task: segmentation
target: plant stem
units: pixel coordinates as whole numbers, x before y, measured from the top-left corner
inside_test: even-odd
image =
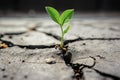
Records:
[[[62,26],[60,26],[61,30],[61,40],[60,47],[63,48],[63,44],[64,40],[63,42],[64,38],[64,34],[63,31]]]

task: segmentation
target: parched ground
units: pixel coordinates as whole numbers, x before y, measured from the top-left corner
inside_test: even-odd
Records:
[[[1,17],[0,20],[0,40],[1,46],[5,47],[7,45],[3,45],[3,43],[7,44],[9,46],[6,48],[1,48],[0,51],[0,80],[53,80],[76,80],[75,78],[73,79],[74,73],[73,69],[65,64],[64,61],[58,53],[59,51],[54,48],[55,44],[59,44],[60,34],[60,30],[58,26],[58,25],[53,22],[48,18],[49,17],[44,15],[41,17],[25,17],[27,18],[21,17]],[[120,17],[118,16],[109,16],[105,15],[99,16],[95,15],[91,16],[79,16],[79,14],[77,14],[73,20],[71,22],[72,27],[70,31],[65,36],[65,42],[69,44],[69,49],[68,51],[72,53],[72,63],[84,64],[90,66],[94,64],[94,60],[90,57],[94,57],[96,59],[95,64],[93,67],[86,67],[82,70],[83,74],[80,80],[120,80]],[[48,64],[49,60],[51,60],[53,64]]]

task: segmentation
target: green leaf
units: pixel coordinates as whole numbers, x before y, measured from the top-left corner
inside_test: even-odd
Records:
[[[70,25],[68,26],[67,27],[63,32],[65,34],[68,32],[71,26]]]
[[[51,18],[52,20],[59,24],[59,20],[60,14],[59,13],[55,8],[47,6],[48,7],[45,7],[46,10],[48,14]]]
[[[74,11],[74,9],[70,9],[66,10],[61,14],[60,19],[60,24],[63,25],[65,23],[69,22],[71,19],[73,15]]]

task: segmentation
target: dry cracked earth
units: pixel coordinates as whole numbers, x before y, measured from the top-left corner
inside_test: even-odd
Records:
[[[73,68],[68,65],[66,65],[64,61],[60,55],[59,56],[59,51],[54,48],[55,44],[59,44],[60,34],[60,30],[58,26],[58,25],[53,22],[48,17],[44,16],[46,17],[40,17],[36,18],[28,17],[24,18],[19,17],[3,18],[5,17],[0,18],[0,43],[1,47],[0,52],[0,80],[54,80],[76,80],[74,71]],[[120,80],[120,26],[120,17],[95,17],[83,18],[75,17],[71,22],[72,27],[70,31],[65,36],[65,44],[69,45],[68,51],[72,53],[71,63],[76,64],[80,64],[89,66],[93,67],[84,67],[82,70],[82,74],[83,73],[81,76],[78,80]],[[92,65],[95,63],[95,65],[93,66]]]

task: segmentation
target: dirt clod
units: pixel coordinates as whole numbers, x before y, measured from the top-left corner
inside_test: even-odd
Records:
[[[7,48],[8,48],[8,45],[4,43],[0,43],[0,49]]]

